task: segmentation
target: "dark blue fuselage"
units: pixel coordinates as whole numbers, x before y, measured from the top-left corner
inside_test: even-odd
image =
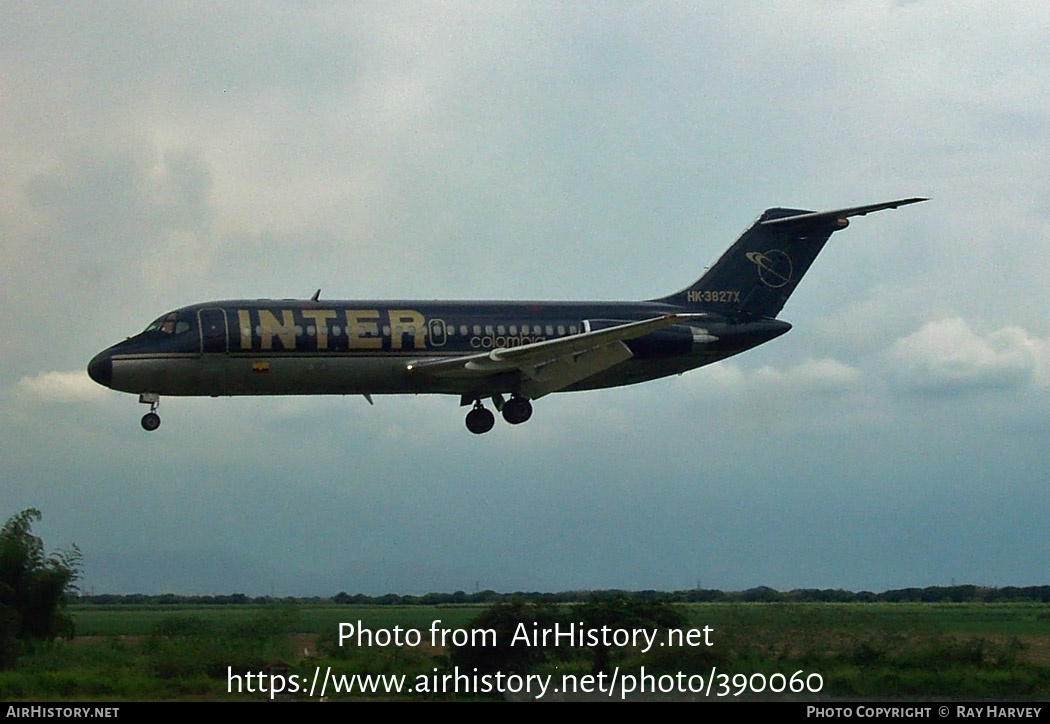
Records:
[[[406,374],[405,366],[415,360],[474,355],[487,351],[513,348],[675,313],[688,313],[689,320],[625,342],[633,357],[567,389],[590,389],[628,384],[683,372],[742,352],[786,332],[791,325],[777,320],[763,319],[729,321],[723,314],[706,314],[660,302],[612,303],[560,302],[494,302],[235,300],[199,304],[181,308],[157,320],[145,331],[98,354],[89,365],[89,373],[96,382],[124,392],[166,395],[315,394],[381,394],[433,392],[476,396],[518,392],[515,373],[488,380],[444,380]]]

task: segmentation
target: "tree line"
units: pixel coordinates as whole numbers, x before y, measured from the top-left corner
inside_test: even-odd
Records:
[[[332,603],[350,605],[390,606],[480,604],[485,605],[518,601],[533,603],[581,603],[622,598],[644,602],[657,601],[668,603],[802,603],[806,602],[839,603],[963,603],[1050,602],[1050,586],[1008,587],[990,587],[968,584],[949,586],[914,587],[888,590],[880,593],[839,589],[796,589],[781,591],[765,586],[738,591],[724,591],[717,589],[693,589],[673,591],[644,590],[630,591],[616,589],[554,592],[520,591],[505,593],[488,590],[477,592],[429,593],[422,595],[406,595],[391,593],[378,596],[341,592],[331,597],[292,597],[250,596],[240,593],[222,595],[136,594],[102,594],[71,596],[70,602],[89,605],[257,605],[279,602],[310,604]]]

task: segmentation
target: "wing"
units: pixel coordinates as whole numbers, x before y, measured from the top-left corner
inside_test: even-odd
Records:
[[[510,348],[503,348],[454,358],[426,359],[411,362],[406,368],[412,374],[449,378],[477,379],[502,373],[518,371],[522,374],[522,393],[533,400],[559,390],[631,358],[633,354],[624,342],[675,324],[679,315],[668,314],[660,317],[629,323],[552,340],[547,340]]]

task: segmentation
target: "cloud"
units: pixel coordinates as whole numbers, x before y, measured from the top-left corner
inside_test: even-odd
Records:
[[[48,403],[74,403],[95,401],[103,395],[103,389],[89,378],[85,371],[49,371],[33,376],[23,376],[18,382],[16,386],[19,391]]]
[[[719,363],[694,376],[702,382],[701,389],[725,391],[735,393],[776,389],[778,393],[795,392],[837,394],[856,388],[862,380],[862,373],[857,369],[836,359],[826,358],[822,359],[809,359],[783,370],[767,365],[753,371],[746,371],[734,363]]]
[[[809,359],[784,371],[767,366],[761,368],[755,372],[756,384],[771,384],[798,391],[834,393],[850,389],[860,381],[861,375],[858,370],[843,362],[831,358],[826,359]]]
[[[957,317],[928,323],[912,334],[898,340],[888,352],[892,378],[899,386],[912,391],[931,394],[944,394],[985,389],[1004,389],[1021,387],[1031,384],[1044,388],[1050,384],[1050,339],[1041,339],[1016,326],[1008,326],[984,335],[975,332],[965,319]]]

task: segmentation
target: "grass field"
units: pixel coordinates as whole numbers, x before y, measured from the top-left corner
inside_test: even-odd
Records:
[[[82,606],[73,608],[78,638],[44,647],[0,675],[0,700],[99,699],[259,699],[260,694],[228,694],[227,673],[257,671],[276,661],[286,662],[294,673],[304,676],[322,666],[340,674],[429,674],[451,669],[450,651],[429,646],[429,629],[436,619],[447,629],[464,629],[485,607],[480,605],[412,606],[274,604],[205,606]],[[612,663],[627,670],[707,673],[711,668],[732,673],[818,672],[825,682],[820,697],[1039,699],[1050,696],[1050,606],[1042,604],[781,603],[679,604],[695,627],[711,626],[712,647],[615,650]],[[360,623],[371,630],[418,629],[425,644],[419,647],[339,647],[336,642],[339,623]],[[566,649],[538,665],[538,671],[589,673],[593,658],[590,649]]]

